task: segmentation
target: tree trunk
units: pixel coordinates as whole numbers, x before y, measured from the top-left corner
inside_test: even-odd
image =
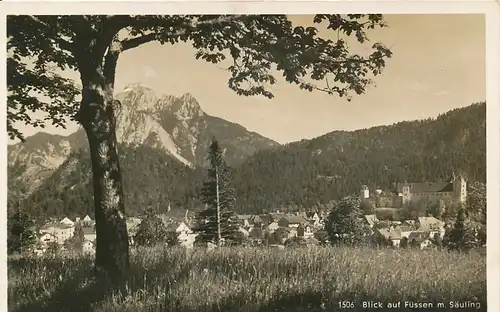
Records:
[[[114,110],[115,102],[113,98],[113,87],[111,83],[107,83],[103,75],[95,75],[90,79],[84,82],[82,100],[78,118],[87,133],[92,166],[95,215],[96,243],[96,252],[95,267],[97,276],[106,279],[115,284],[121,284],[129,267],[129,248],[128,237],[125,219],[124,199],[117,147],[115,116]]]

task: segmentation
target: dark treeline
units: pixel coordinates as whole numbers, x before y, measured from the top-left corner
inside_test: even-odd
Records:
[[[410,181],[439,181],[448,180],[453,172],[465,174],[470,181],[486,182],[486,116],[485,103],[478,103],[468,107],[451,111],[434,119],[406,122],[350,132],[336,131],[314,139],[291,143],[271,150],[263,150],[250,157],[239,166],[233,169],[233,184],[236,190],[236,211],[242,213],[259,213],[284,207],[307,208],[325,205],[329,202],[359,191],[360,185],[365,184],[372,188],[392,189],[395,182]],[[159,150],[143,146],[138,148],[120,147],[120,156],[127,210],[130,215],[142,214],[149,207],[163,213],[170,203],[172,209],[179,208],[197,209],[201,207],[200,192],[205,173],[202,168],[191,169]],[[93,213],[90,162],[87,151],[81,150],[73,155],[37,190],[20,204],[36,216],[80,216]]]
[[[161,150],[144,146],[134,148],[119,146],[120,162],[127,214],[135,216],[143,213],[149,208],[162,212],[167,211],[169,203],[172,209],[179,208],[198,208],[200,200],[198,195],[200,191],[204,172],[202,169],[190,169],[177,160],[167,155]],[[34,192],[26,199],[22,201],[21,205],[36,217],[47,218],[53,216],[81,217],[87,214],[93,216],[92,179],[90,157],[87,150],[82,150],[72,154],[64,164]]]

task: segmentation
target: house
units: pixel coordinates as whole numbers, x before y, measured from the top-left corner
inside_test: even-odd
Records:
[[[373,228],[376,223],[380,221],[378,219],[375,214],[371,214],[369,215],[364,215],[364,219],[366,222],[370,227],[371,228]]]
[[[185,222],[180,222],[176,228],[175,227],[175,232],[181,234],[192,234],[193,232],[186,224]]]
[[[310,223],[304,218],[301,216],[287,215],[278,220],[278,225],[281,227],[296,228],[301,224],[305,225]]]
[[[86,254],[95,254],[95,246],[93,242],[88,240],[86,240],[83,242],[82,249],[83,253]]]
[[[261,221],[261,225],[264,226],[266,226],[272,223],[273,221],[272,216],[266,214],[262,214],[258,216]]]
[[[401,236],[401,232],[394,228],[386,229],[388,228],[380,228],[382,229],[378,229],[375,231],[375,235],[377,235],[380,241],[390,244],[391,246],[398,247],[400,246]]]
[[[86,215],[82,221],[82,225],[85,227],[90,227],[94,226],[94,221],[88,216],[90,215]]]
[[[281,214],[279,210],[278,209],[276,213],[270,213],[269,215],[272,221],[271,222],[277,221],[283,217],[284,217],[284,215],[282,212]]]
[[[270,223],[265,229],[270,233],[274,233],[279,227],[278,222],[274,221],[275,222]]]
[[[408,238],[411,232],[415,231],[408,225],[402,224],[404,225],[399,225],[394,229],[397,229],[401,234],[401,238],[405,237]]]
[[[252,219],[252,216],[250,215],[238,215],[240,214],[236,215],[239,225],[243,227],[244,228],[249,228],[253,223],[251,219]]]
[[[41,235],[45,234],[49,234],[53,235],[56,239],[57,244],[63,244],[66,240],[70,238],[74,235],[74,231],[75,227],[73,222],[69,223],[70,222],[66,222],[62,223],[60,222],[58,223],[50,223],[45,225],[40,228],[39,232]]]
[[[293,215],[298,216],[299,216],[305,219],[308,219],[307,214],[306,212],[302,212],[298,211]]]
[[[308,224],[305,224],[304,227],[304,237],[313,237],[314,233],[312,226]]]
[[[317,212],[311,212],[307,214],[307,218],[310,222],[314,228],[322,228],[324,225],[324,223]]]
[[[253,216],[251,219],[252,224],[256,226],[261,226],[259,227],[263,226],[263,221],[259,215],[255,215],[257,216]]]
[[[416,224],[420,231],[427,232],[429,232],[432,237],[437,233],[438,234],[442,237],[444,236],[445,232],[445,222],[439,220],[434,217],[419,217],[416,223]]]
[[[64,225],[73,226],[74,226],[74,222],[69,219],[69,218],[66,217],[60,221],[60,224]]]
[[[430,233],[421,231],[412,231],[408,237],[408,245],[412,247],[417,247],[417,246],[421,249],[425,248],[422,246],[426,246],[430,243],[425,241],[429,241],[430,235]]]
[[[191,228],[187,226],[185,222],[181,221],[180,223],[176,223],[176,222],[171,223],[167,226],[170,230],[174,231],[177,235],[178,240],[181,246],[188,248],[192,248],[194,245],[195,240],[197,236],[191,229]]]
[[[84,239],[89,241],[93,242],[96,240],[96,236],[95,227],[93,226],[89,227],[82,227],[82,228],[84,235]]]
[[[298,235],[297,228],[289,228],[288,230],[288,234],[287,238],[289,239],[295,237],[299,236]]]
[[[318,213],[314,211],[310,212],[309,211],[306,215],[309,220],[314,221],[320,221],[321,219]]]
[[[292,231],[297,231],[297,232],[297,236],[303,236],[298,234],[303,231],[303,235],[304,238],[308,237],[312,237],[314,233],[311,225],[307,224],[300,224],[299,227],[298,226],[296,230],[293,228],[289,230]]]
[[[39,237],[39,240],[43,247],[48,247],[46,246],[50,243],[53,243],[58,241],[56,236],[54,234],[50,233],[45,233]]]

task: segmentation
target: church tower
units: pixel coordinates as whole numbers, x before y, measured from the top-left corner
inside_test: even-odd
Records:
[[[360,194],[360,199],[363,200],[369,198],[369,190],[367,186],[366,185],[362,185],[361,187]]]
[[[405,204],[411,201],[412,197],[411,192],[411,188],[410,184],[405,181],[405,182],[402,187],[402,204]]]

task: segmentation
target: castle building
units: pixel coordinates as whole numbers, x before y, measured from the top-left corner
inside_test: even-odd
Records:
[[[440,200],[453,201],[463,203],[466,201],[467,195],[467,183],[463,176],[457,176],[453,175],[452,179],[448,182],[436,182],[432,183],[428,182],[412,183],[398,183],[397,187],[398,191],[398,195],[402,198],[402,204],[412,201],[425,200],[429,200],[432,202],[439,202]]]
[[[449,182],[438,182],[400,183],[397,184],[397,196],[387,197],[388,196],[382,197],[392,203],[391,207],[395,205],[399,206],[412,201],[426,200],[437,203],[441,200],[465,203],[467,196],[467,182],[463,176],[459,175],[457,176],[453,175]],[[370,193],[368,188],[366,185],[362,185],[360,189],[360,199],[362,200],[370,198]],[[375,196],[380,199],[380,193],[376,189]]]

